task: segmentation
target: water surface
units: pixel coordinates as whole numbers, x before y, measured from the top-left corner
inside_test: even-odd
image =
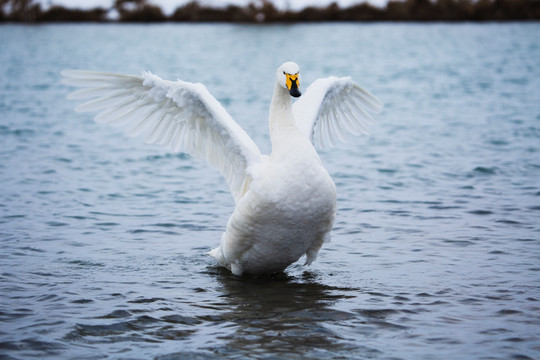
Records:
[[[540,357],[540,67],[539,23],[521,24],[403,24],[267,26],[213,25],[85,25],[1,26],[0,37],[0,253],[0,357],[8,359],[222,359],[532,359]],[[381,98],[386,105],[369,137],[352,138],[350,142],[320,153],[338,188],[338,212],[331,243],[325,245],[311,267],[294,264],[284,274],[262,279],[239,279],[222,270],[205,253],[216,245],[235,204],[218,172],[184,154],[174,154],[123,136],[118,130],[94,123],[89,114],[76,114],[66,96],[70,89],[60,84],[59,72],[67,67],[137,74],[147,69],[165,78],[203,82],[266,153],[269,149],[267,113],[277,66],[287,59],[301,64],[303,88],[317,78],[330,75],[349,76]]]

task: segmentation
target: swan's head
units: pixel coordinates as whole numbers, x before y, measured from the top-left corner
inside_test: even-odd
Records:
[[[280,66],[277,71],[277,82],[283,87],[288,90],[291,96],[296,97],[302,96],[300,90],[299,92],[300,80],[299,67],[296,63],[292,62],[286,62]]]

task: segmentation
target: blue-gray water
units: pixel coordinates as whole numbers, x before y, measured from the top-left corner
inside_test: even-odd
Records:
[[[523,24],[404,24],[265,26],[205,25],[84,25],[0,26],[0,359],[364,359],[540,359],[540,115],[540,23]],[[133,73],[149,70],[166,78],[203,82],[265,151],[269,152],[267,113],[277,66],[287,59],[301,64],[304,86],[325,75],[351,76],[386,103],[370,137],[351,138],[351,142],[320,153],[338,188],[338,212],[331,243],[325,245],[310,268],[295,263],[282,275],[267,279],[238,279],[218,267],[204,254],[216,245],[234,204],[219,173],[202,162],[124,137],[118,130],[94,123],[89,114],[76,114],[66,96],[72,89],[60,84],[60,70],[70,68]]]

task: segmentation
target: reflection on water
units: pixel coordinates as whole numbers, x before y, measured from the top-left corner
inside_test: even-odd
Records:
[[[328,358],[332,353],[349,349],[350,345],[340,342],[340,336],[332,331],[329,324],[353,318],[353,314],[334,309],[333,305],[338,301],[353,295],[359,289],[331,287],[318,282],[315,275],[306,271],[298,279],[284,274],[264,279],[238,279],[222,273],[216,276],[223,292],[222,298],[231,309],[222,315],[232,325],[234,333],[229,335],[225,351],[231,354],[288,354],[298,354],[298,358]]]

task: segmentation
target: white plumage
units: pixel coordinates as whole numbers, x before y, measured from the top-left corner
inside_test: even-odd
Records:
[[[88,101],[78,106],[75,110],[97,112],[96,121],[122,127],[128,136],[142,136],[146,142],[162,144],[175,152],[182,151],[207,161],[222,173],[236,202],[236,207],[228,222],[219,246],[209,253],[222,265],[228,268],[235,274],[269,274],[282,271],[305,254],[307,265],[313,261],[324,241],[328,240],[336,210],[336,196],[334,183],[322,165],[313,144],[323,147],[344,139],[349,134],[367,133],[367,127],[373,121],[366,111],[378,112],[383,108],[380,101],[349,78],[329,77],[315,81],[293,106],[291,96],[300,97],[299,86],[300,77],[298,65],[288,61],[279,67],[270,110],[270,134],[273,152],[268,156],[261,154],[257,146],[204,86],[179,80],[175,82],[164,80],[150,73],[134,76],[72,70],[63,71],[63,83],[83,88],[69,95],[69,99],[83,99]]]

